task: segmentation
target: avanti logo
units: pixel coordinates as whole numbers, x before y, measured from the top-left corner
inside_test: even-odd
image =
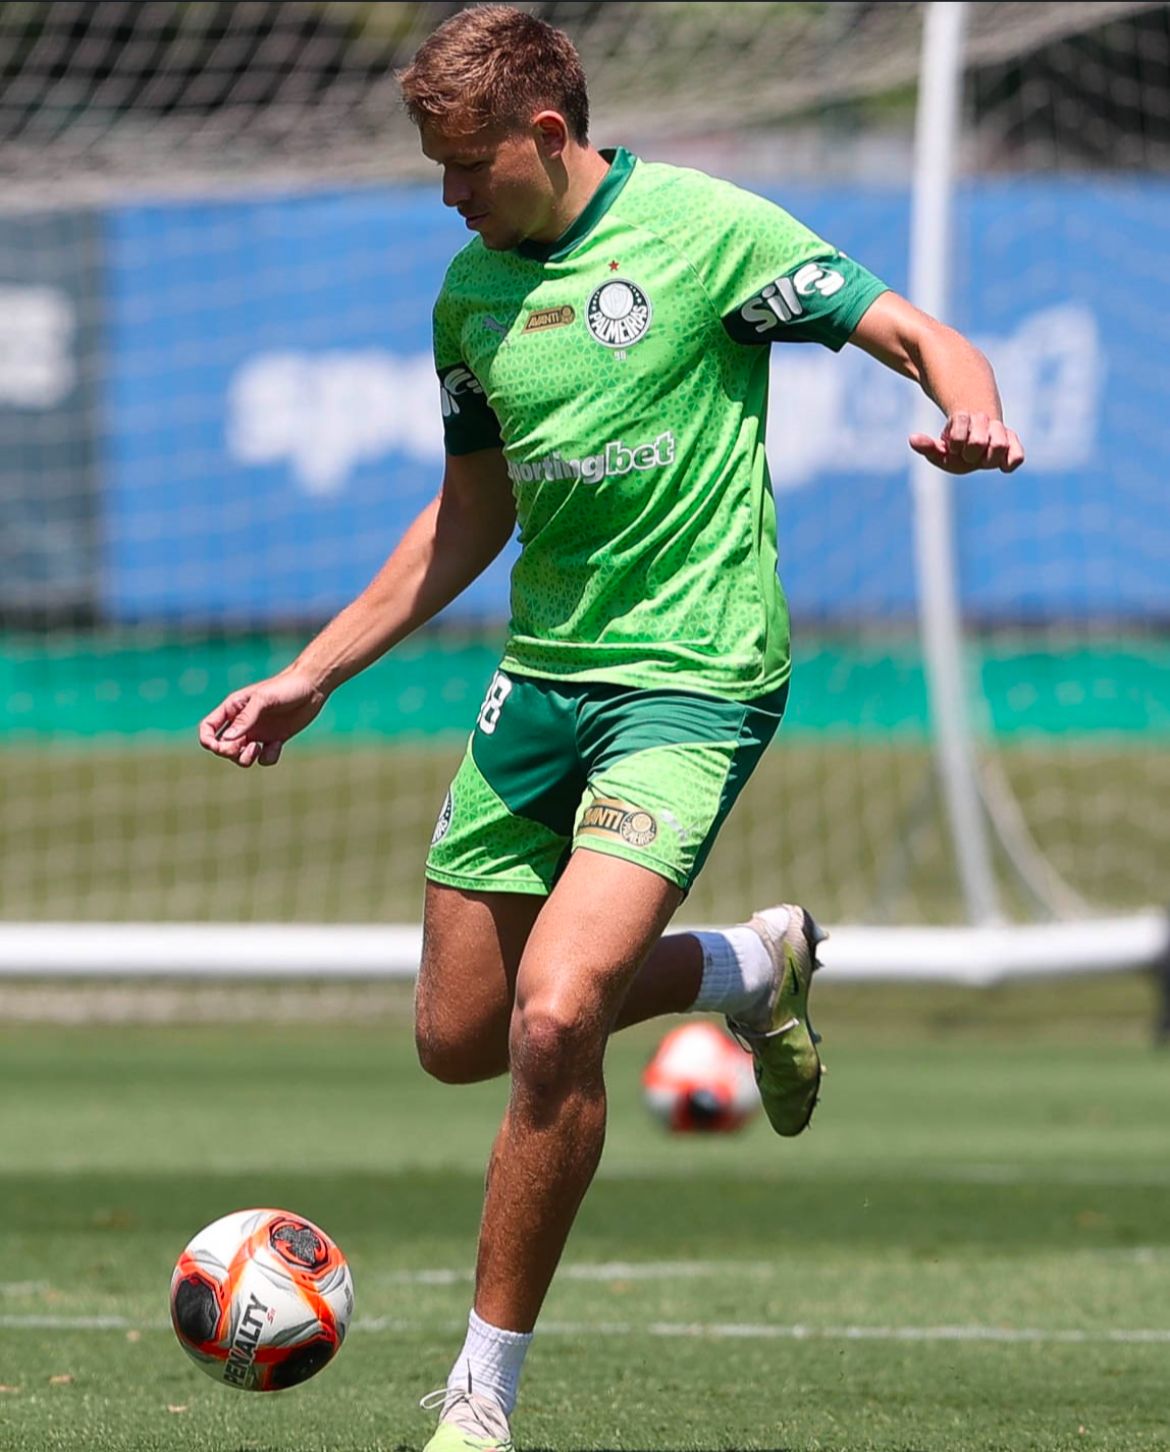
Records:
[[[582,815],[578,829],[578,834],[593,833],[617,835],[632,846],[647,846],[657,837],[657,822],[651,813],[614,798],[595,796]]]
[[[673,432],[667,430],[653,442],[629,447],[619,440],[609,441],[600,452],[577,458],[566,457],[558,452],[529,461],[507,460],[507,472],[514,483],[581,479],[588,483],[597,483],[608,477],[621,477],[633,471],[644,471],[672,464],[677,454]]]
[[[523,331],[528,333],[571,324],[575,320],[576,314],[574,309],[570,304],[559,307],[544,308],[530,312]]]

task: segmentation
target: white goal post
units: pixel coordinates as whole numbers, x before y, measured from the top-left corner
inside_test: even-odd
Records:
[[[412,925],[214,924],[57,924],[0,924],[0,977],[248,980],[347,979],[411,979],[417,974],[422,930]],[[826,983],[919,982],[985,987],[1011,979],[1099,973],[1155,966],[1170,952],[1170,925],[1165,914],[1154,911],[1117,918],[1065,923],[923,928],[836,926],[821,951]]]

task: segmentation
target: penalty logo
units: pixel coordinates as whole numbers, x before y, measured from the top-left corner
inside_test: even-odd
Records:
[[[588,301],[586,312],[586,324],[594,339],[608,348],[621,349],[629,347],[644,337],[649,328],[652,316],[652,308],[649,300],[640,287],[626,279],[615,278],[607,281],[593,291]]]

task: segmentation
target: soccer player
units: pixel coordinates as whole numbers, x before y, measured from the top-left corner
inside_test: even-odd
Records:
[[[311,723],[330,693],[455,599],[520,529],[508,643],[435,829],[427,863],[423,950],[416,997],[416,1038],[423,1068],[451,1084],[510,1073],[511,1096],[490,1158],[468,1335],[443,1389],[431,1452],[507,1450],[521,1364],[575,1214],[600,1159],[605,1125],[604,1048],[612,1030],[668,1012],[720,1011],[752,1049],[766,1113],[779,1134],[798,1134],[810,1120],[822,1072],[807,1008],[820,931],[803,907],[781,905],[726,933],[663,933],[706,858],[718,829],[780,722],[789,684],[788,619],[777,576],[776,519],[764,448],[769,344],[855,345],[925,389],[945,418],[937,435],[912,434],[909,446],[948,473],[1017,468],[1024,459],[983,354],[771,203],[715,178],[590,145],[586,83],[569,38],[525,11],[489,4],[461,10],[429,37],[399,81],[425,153],[441,170],[443,199],[476,235],[452,262],[434,311],[434,345],[446,439],[446,467],[438,495],[411,525],[373,582],[278,675],[230,695],[200,724],[202,745],[243,767],[275,764],[285,741]]]

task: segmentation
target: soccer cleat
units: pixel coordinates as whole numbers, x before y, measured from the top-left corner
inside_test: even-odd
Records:
[[[473,1392],[444,1387],[423,1397],[419,1404],[425,1409],[441,1408],[439,1425],[423,1452],[515,1452],[506,1415],[494,1400]]]
[[[752,1055],[755,1075],[765,1113],[777,1134],[789,1137],[800,1134],[808,1125],[818,1098],[823,1068],[817,1048],[820,1038],[813,1030],[808,1015],[808,997],[812,978],[819,965],[816,954],[818,945],[829,937],[804,908],[787,904],[788,923],[782,935],[759,913],[748,924],[762,939],[775,965],[777,982],[769,1007],[770,1029],[727,1018],[729,1029]]]

